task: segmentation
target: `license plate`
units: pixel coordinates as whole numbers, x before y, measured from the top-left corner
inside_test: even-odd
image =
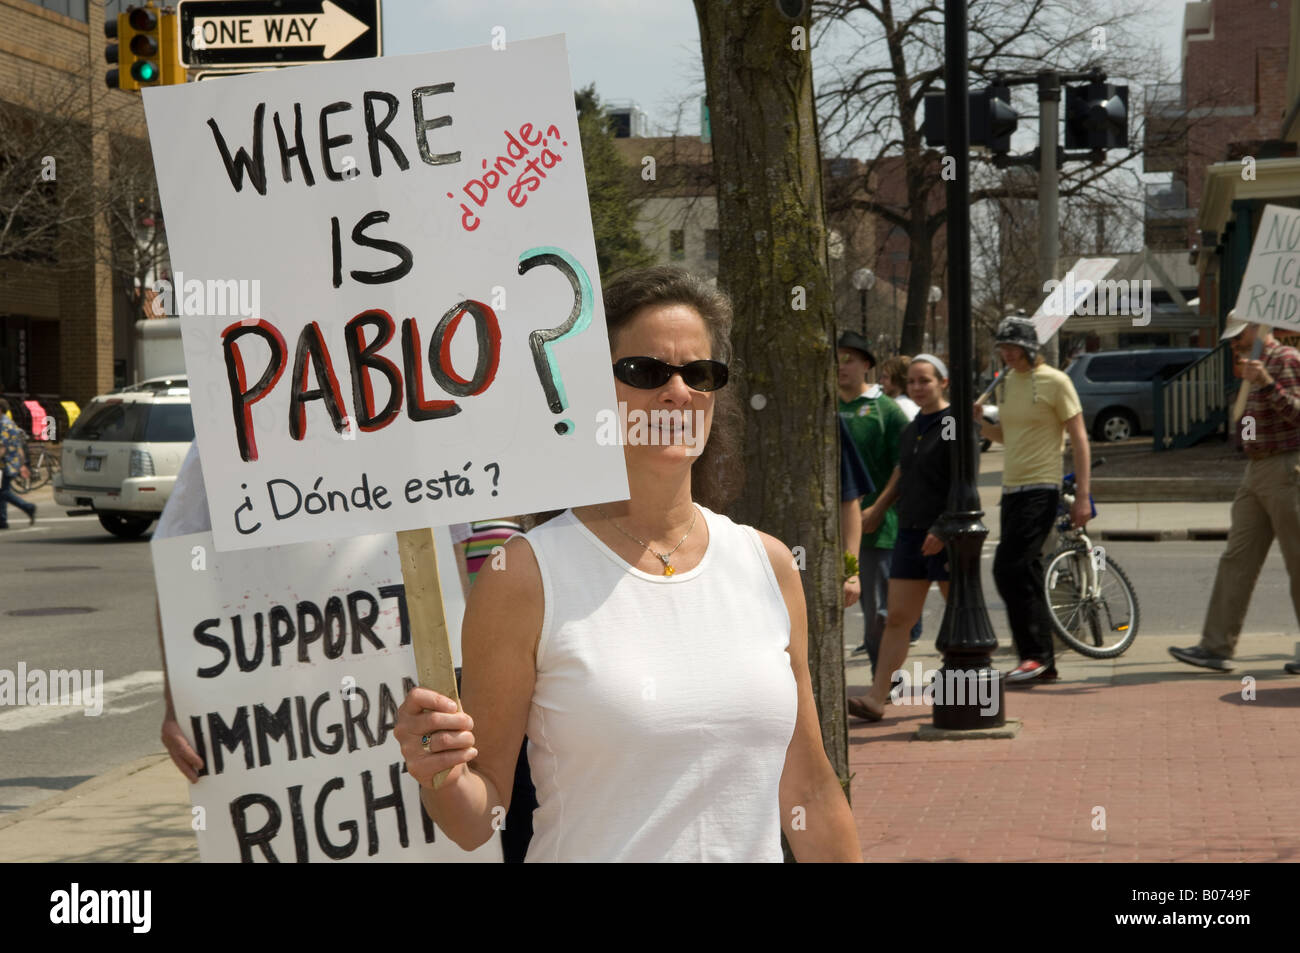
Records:
[[[97,456],[87,456],[84,462],[84,470],[88,472],[93,472],[100,471],[102,462],[104,458]]]

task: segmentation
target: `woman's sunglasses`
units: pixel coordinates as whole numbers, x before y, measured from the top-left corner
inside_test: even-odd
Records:
[[[622,358],[613,364],[614,376],[620,381],[637,389],[654,389],[664,386],[674,374],[680,373],[685,384],[692,389],[703,392],[714,391],[724,386],[728,380],[728,368],[726,364],[711,360],[697,360],[684,365],[673,365],[654,358],[641,356]]]

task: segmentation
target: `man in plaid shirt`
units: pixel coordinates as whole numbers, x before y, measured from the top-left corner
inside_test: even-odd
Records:
[[[0,398],[0,530],[8,529],[8,504],[11,503],[27,514],[31,524],[35,522],[36,506],[23,500],[15,494],[11,486],[12,480],[20,476],[26,479],[29,475],[26,464],[26,435],[9,416],[10,406],[7,400]]]
[[[1230,339],[1238,361],[1242,363],[1243,386],[1251,388],[1242,418],[1243,448],[1250,461],[1233,502],[1230,533],[1218,569],[1199,645],[1188,648],[1170,647],[1170,654],[1189,665],[1231,672],[1233,656],[1257,577],[1274,538],[1278,540],[1290,581],[1290,593],[1297,617],[1300,621],[1300,352],[1277,342],[1267,328],[1239,321],[1231,311],[1223,339]],[[1245,359],[1260,333],[1264,342],[1259,361]],[[1300,675],[1300,658],[1285,665],[1286,672]]]

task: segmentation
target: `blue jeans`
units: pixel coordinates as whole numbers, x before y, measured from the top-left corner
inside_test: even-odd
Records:
[[[12,476],[6,470],[0,480],[0,528],[7,528],[8,524],[7,506],[11,503],[30,516],[35,509],[35,505],[23,500],[12,488]]]
[[[893,550],[864,546],[859,552],[859,563],[861,590],[861,604],[864,617],[864,643],[874,676],[882,637],[887,619],[888,599],[888,588]],[[921,637],[921,619],[917,620],[909,636],[914,643]]]

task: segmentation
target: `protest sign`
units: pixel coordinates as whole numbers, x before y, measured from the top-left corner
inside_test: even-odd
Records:
[[[145,91],[144,100],[174,270],[170,313],[178,313],[216,545],[227,550],[384,532],[627,498],[623,450],[598,440],[598,417],[616,406],[573,97],[562,36],[492,47],[314,66]]]
[[[1039,343],[1046,343],[1063,325],[1098,289],[1104,278],[1119,261],[1114,258],[1080,258],[1061,281],[1051,280],[1044,286],[1047,296],[1031,318],[1037,331]]]
[[[423,813],[417,784],[405,771],[402,753],[392,735],[397,709],[417,674],[395,537],[387,534],[226,554],[214,550],[211,533],[158,539],[152,545],[170,688],[179,725],[206,763],[204,773],[190,789],[202,861],[499,861],[497,839],[469,854],[459,849]]]
[[[1285,330],[1300,331],[1300,210],[1273,205],[1265,205],[1239,289],[1235,307],[1239,320]]]

